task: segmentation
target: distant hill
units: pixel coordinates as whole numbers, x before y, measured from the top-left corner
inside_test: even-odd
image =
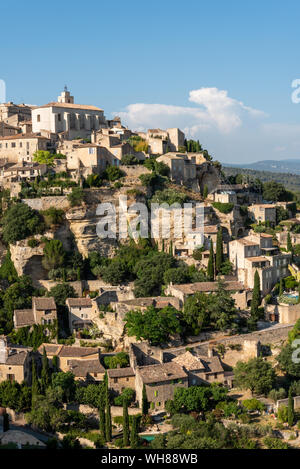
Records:
[[[286,189],[300,194],[300,174],[295,174],[283,172],[271,172],[263,170],[257,170],[239,167],[236,165],[235,167],[225,166],[223,165],[222,169],[225,177],[225,181],[230,176],[235,176],[239,174],[243,174],[249,182],[253,181],[257,178],[261,180],[264,183],[270,181],[275,181],[283,184]]]
[[[283,173],[300,174],[300,159],[287,159],[285,160],[264,160],[253,163],[245,164],[232,164],[222,163],[222,167],[229,167],[250,169],[258,171],[266,171],[279,173]]]

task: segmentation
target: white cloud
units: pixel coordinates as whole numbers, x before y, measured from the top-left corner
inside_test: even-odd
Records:
[[[194,136],[200,133],[198,132],[217,129],[221,134],[228,134],[232,132],[243,125],[244,120],[250,117],[254,118],[266,116],[264,112],[252,108],[245,105],[241,102],[228,96],[228,92],[224,90],[220,90],[216,88],[202,88],[190,91],[189,96],[189,101],[197,105],[192,107],[158,104],[137,103],[128,105],[125,110],[117,113],[122,118],[123,122],[131,128],[137,130],[144,130],[148,128],[157,127],[167,128],[170,127],[179,127],[183,129],[187,135]]]

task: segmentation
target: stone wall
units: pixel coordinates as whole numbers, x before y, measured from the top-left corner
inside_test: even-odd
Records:
[[[22,202],[26,204],[32,208],[32,209],[39,210],[46,210],[50,208],[51,207],[55,207],[55,208],[64,210],[69,208],[69,203],[67,197],[68,196],[48,196],[46,197],[37,198],[31,199],[22,199]]]

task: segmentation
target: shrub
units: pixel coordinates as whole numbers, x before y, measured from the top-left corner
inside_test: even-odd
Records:
[[[80,206],[84,199],[84,193],[81,187],[76,187],[74,188],[73,188],[71,193],[67,195],[68,200],[70,203],[71,207]]]
[[[29,239],[27,243],[29,247],[33,248],[38,246],[39,245],[39,241],[37,239],[33,238]]]
[[[11,206],[6,212],[3,218],[3,229],[2,234],[3,238],[6,243],[14,243],[19,240],[24,239],[29,236],[35,234],[40,233],[44,230],[44,225],[41,218],[39,214],[36,210],[31,209],[28,205],[22,203],[18,203]]]
[[[235,204],[231,203],[214,202],[213,201],[212,206],[219,211],[224,214],[228,214],[229,213],[233,210],[234,205]]]

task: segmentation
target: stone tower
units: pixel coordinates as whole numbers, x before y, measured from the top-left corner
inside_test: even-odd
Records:
[[[74,104],[74,97],[70,95],[70,91],[67,90],[67,86],[65,86],[64,89],[64,91],[62,91],[60,96],[58,96],[58,101],[59,103],[63,103]]]

